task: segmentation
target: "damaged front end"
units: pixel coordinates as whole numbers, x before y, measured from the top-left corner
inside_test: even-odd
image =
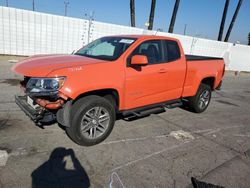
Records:
[[[38,125],[46,124],[54,122],[56,119],[56,113],[67,101],[69,98],[59,91],[59,90],[63,85],[67,77],[45,78],[36,78],[24,77],[24,80],[20,82],[21,87],[25,94],[24,96],[15,96],[15,100],[18,106]]]

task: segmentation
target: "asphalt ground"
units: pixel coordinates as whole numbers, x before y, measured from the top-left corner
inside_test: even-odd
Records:
[[[201,181],[230,188],[249,187],[250,181],[250,74],[240,74],[236,76],[230,73],[226,73],[222,90],[214,92],[209,108],[204,113],[196,114],[180,108],[168,110],[164,113],[151,115],[147,117],[132,121],[118,120],[111,134],[103,143],[90,147],[78,146],[69,139],[62,128],[55,124],[42,129],[36,126],[18,107],[14,102],[14,95],[19,93],[19,81],[20,77],[13,74],[10,69],[13,64],[4,59],[0,63],[0,150],[8,152],[7,164],[0,166],[0,187],[68,187],[121,187],[131,188],[136,187],[191,187],[191,176]]]

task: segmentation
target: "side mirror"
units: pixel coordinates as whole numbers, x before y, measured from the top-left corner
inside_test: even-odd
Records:
[[[133,57],[132,55],[131,61],[131,65],[147,65],[148,63],[148,61],[147,56],[143,55],[134,55]]]

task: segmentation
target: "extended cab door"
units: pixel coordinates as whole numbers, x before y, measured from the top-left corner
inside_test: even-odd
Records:
[[[187,66],[185,57],[184,53],[180,47],[180,43],[174,40],[164,40],[164,49],[165,59],[164,66],[167,71],[166,78],[167,83],[166,94],[166,99],[169,100],[181,98],[183,91],[184,84],[186,75]]]
[[[186,69],[185,60],[182,60],[180,53],[180,50],[177,43],[173,41],[177,47],[172,46],[171,40],[169,46],[166,40],[149,40],[140,44],[132,53],[128,58],[128,66],[126,69],[125,96],[125,108],[130,109],[138,107],[152,104],[166,101],[168,100],[180,98],[182,91]],[[130,60],[133,55],[143,55],[147,56],[148,61],[148,65],[142,66],[134,66],[129,64]],[[176,50],[172,56],[167,53],[172,50],[172,51]]]

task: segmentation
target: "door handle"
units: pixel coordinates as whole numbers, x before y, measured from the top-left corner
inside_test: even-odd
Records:
[[[167,71],[167,70],[163,68],[159,70],[158,73],[166,73]]]

